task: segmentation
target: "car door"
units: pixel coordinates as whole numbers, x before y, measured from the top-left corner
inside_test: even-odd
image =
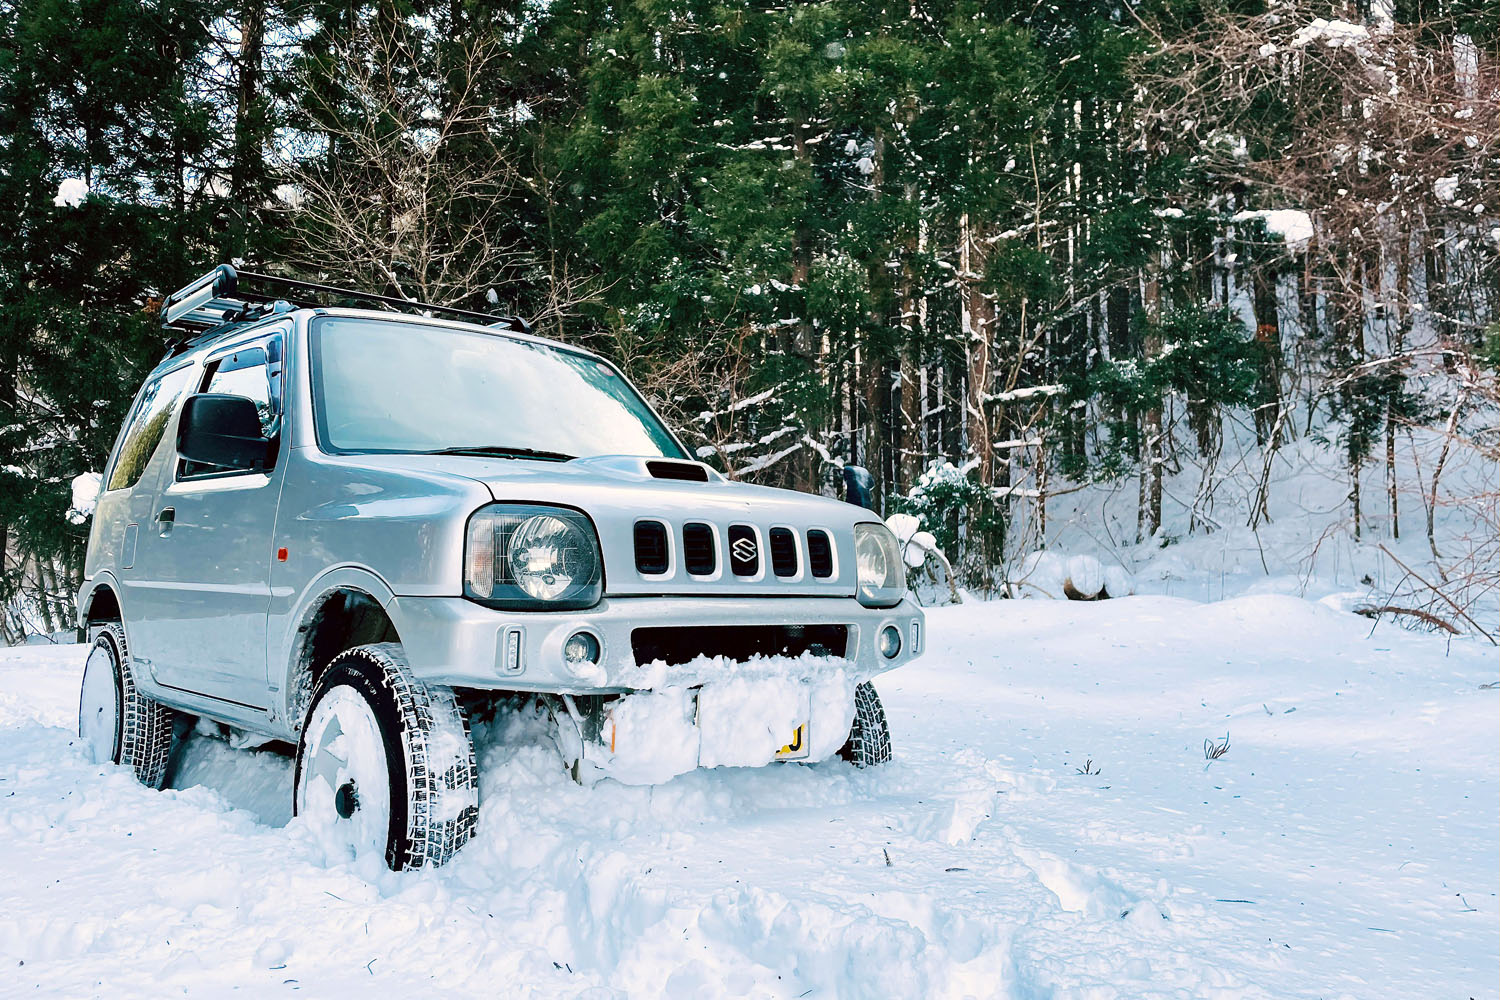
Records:
[[[138,589],[148,594],[143,607],[137,607],[139,642],[151,651],[154,676],[159,684],[260,710],[270,705],[266,684],[269,579],[276,511],[285,463],[281,448],[284,329],[220,349],[206,357],[195,391],[238,395],[253,399],[261,416],[263,433],[273,441],[265,470],[241,471],[189,463],[173,452],[149,524],[142,524],[136,565]]]

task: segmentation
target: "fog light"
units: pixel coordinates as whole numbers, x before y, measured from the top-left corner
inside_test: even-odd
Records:
[[[599,640],[590,632],[578,632],[569,637],[564,644],[563,653],[567,666],[574,669],[597,663],[600,657],[601,649]]]
[[[888,625],[881,630],[879,638],[879,649],[882,655],[887,658],[894,658],[901,650],[901,637],[900,630],[894,626]]]

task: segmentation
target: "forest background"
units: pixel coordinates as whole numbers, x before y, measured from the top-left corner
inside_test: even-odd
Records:
[[[868,467],[881,513],[914,513],[948,555],[959,584],[982,595],[1017,595],[1063,526],[1088,519],[1078,500],[1104,492],[1130,507],[1109,555],[1127,565],[1198,538],[1254,536],[1273,523],[1298,523],[1309,552],[1330,538],[1398,558],[1401,604],[1462,630],[1480,629],[1500,575],[1496,374],[1500,280],[1500,7],[1491,0],[1112,0],[751,3],[734,0],[438,0],[0,0],[0,631],[8,642],[69,628],[89,522],[74,479],[101,467],[142,376],[163,354],[160,297],[221,261],[423,301],[527,316],[541,333],[616,359],[705,460],[733,478],[835,494],[844,463]],[[1277,489],[1311,465],[1337,479],[1336,502],[1316,520]]]

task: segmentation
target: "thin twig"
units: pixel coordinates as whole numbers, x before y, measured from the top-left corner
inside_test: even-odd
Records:
[[[1442,629],[1454,635],[1461,634],[1461,630],[1449,622],[1436,615],[1421,609],[1407,608],[1389,605],[1375,606],[1357,606],[1353,610],[1355,614],[1378,620],[1381,614],[1401,615],[1415,617],[1429,624]]]
[[[1388,556],[1399,566],[1419,582],[1430,589],[1452,608],[1464,620],[1494,645],[1500,646],[1499,642],[1468,615],[1466,611],[1448,596],[1409,567],[1386,548],[1384,544],[1379,544],[1378,548]]]

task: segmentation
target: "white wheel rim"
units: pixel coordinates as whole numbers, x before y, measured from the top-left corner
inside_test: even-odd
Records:
[[[374,712],[359,692],[342,684],[329,690],[316,706],[304,735],[304,754],[297,794],[297,813],[306,818],[330,854],[351,860],[371,853],[385,857],[391,817],[389,775],[383,739]]]
[[[79,734],[91,761],[97,764],[115,762],[119,740],[120,698],[116,672],[115,655],[105,642],[99,642],[93,647],[86,661],[82,679],[79,712]]]

